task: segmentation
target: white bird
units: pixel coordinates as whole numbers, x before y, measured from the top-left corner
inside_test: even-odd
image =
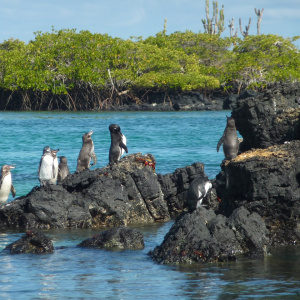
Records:
[[[41,186],[44,186],[52,184],[51,183],[51,178],[52,180],[55,176],[54,167],[54,158],[51,152],[51,150],[49,146],[46,146],[43,150],[43,154],[40,161],[38,172],[39,179]]]
[[[1,169],[0,191],[0,205],[4,205],[7,201],[10,192],[11,192],[13,197],[15,197],[16,193],[16,191],[12,183],[12,178],[10,170],[14,168],[16,168],[12,165],[3,165]]]

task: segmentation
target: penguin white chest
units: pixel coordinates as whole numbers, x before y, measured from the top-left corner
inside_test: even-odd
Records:
[[[50,155],[46,155],[43,159],[41,163],[40,171],[39,176],[40,180],[51,180],[51,179],[53,176],[53,165],[54,161],[52,156]]]
[[[127,140],[125,135],[123,133],[122,137],[122,141],[124,145],[127,145]],[[124,153],[125,151],[126,150],[120,147],[120,151],[119,160]]]
[[[51,182],[52,184],[56,184],[57,179],[58,175],[58,161],[57,157],[55,157],[53,163],[53,174],[51,178]]]
[[[2,183],[0,191],[0,203],[5,203],[7,201],[11,188],[12,183],[12,179],[11,174],[9,174],[5,176]]]

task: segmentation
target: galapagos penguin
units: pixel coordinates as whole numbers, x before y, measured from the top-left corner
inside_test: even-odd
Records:
[[[61,149],[53,150],[55,149],[51,149],[51,154],[53,157],[53,178],[51,178],[50,183],[54,185],[57,183],[58,173],[58,163],[57,152]]]
[[[128,153],[128,150],[126,144],[126,136],[121,133],[121,129],[119,125],[115,124],[111,124],[109,127],[110,134],[111,138],[111,144],[109,152],[109,164],[112,164],[117,163],[125,151]]]
[[[10,192],[11,192],[13,197],[17,196],[16,195],[16,191],[12,183],[12,178],[10,170],[14,168],[16,168],[12,165],[3,165],[1,169],[0,189],[0,206],[5,204],[6,203]]]
[[[63,179],[69,175],[70,173],[69,168],[67,164],[67,158],[64,156],[59,156],[60,160],[58,168],[58,175],[57,182],[58,184],[62,183]]]
[[[54,158],[51,152],[51,150],[49,146],[45,146],[43,150],[43,154],[40,160],[40,162],[38,172],[39,179],[41,186],[47,186],[51,184],[51,180],[55,177],[54,166]]]
[[[189,209],[189,211],[192,211],[200,207],[200,206],[204,206],[202,203],[209,190],[212,188],[212,183],[208,180],[202,177],[198,177],[193,180],[188,189],[187,194],[187,205]]]
[[[227,124],[223,134],[219,141],[217,145],[217,152],[218,152],[221,145],[223,144],[223,150],[225,157],[226,160],[230,160],[235,158],[237,155],[239,147],[239,142],[237,132],[235,125],[235,121],[233,117],[227,117]]]
[[[82,147],[79,154],[77,161],[77,171],[81,171],[90,168],[90,163],[92,158],[93,160],[93,165],[95,165],[97,161],[97,159],[96,155],[94,151],[94,144],[92,138],[91,140],[91,136],[93,133],[92,129],[90,132],[86,133],[82,136]]]

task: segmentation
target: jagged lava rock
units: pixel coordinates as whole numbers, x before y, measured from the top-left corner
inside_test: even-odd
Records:
[[[7,252],[11,254],[33,253],[36,254],[49,253],[53,253],[54,249],[53,244],[49,237],[40,232],[28,231],[25,235],[15,242],[12,243],[6,246],[3,252]]]
[[[53,185],[48,188],[36,187],[26,196],[17,199],[0,209],[0,228],[10,227],[41,228],[66,228],[70,227],[77,228],[127,225],[128,223],[143,222],[166,221],[170,218],[166,202],[164,201],[160,186],[157,179],[157,175],[149,164],[155,158],[151,155],[133,154],[125,157],[117,164],[94,170],[86,170],[72,174],[65,178],[62,185]],[[148,165],[143,164],[147,159]]]
[[[168,205],[168,199],[165,199],[163,191],[168,183],[163,178],[174,178],[170,175],[162,176],[155,174],[155,158],[150,154],[143,155],[138,153],[125,156],[119,163],[94,170],[86,170],[72,174],[65,178],[62,185],[53,185],[49,187],[35,187],[28,195],[14,200],[0,209],[0,228],[38,228],[42,229],[55,228],[86,228],[90,227],[97,228],[111,226],[119,226],[136,223],[144,223],[166,221],[170,220],[170,212],[184,209],[184,198],[180,208],[173,208],[172,203]],[[172,197],[172,201],[178,202],[177,196],[184,195],[189,186],[190,181],[197,175],[203,175],[203,164],[194,164],[176,171],[175,177],[179,187],[173,186],[178,193]],[[159,182],[166,182],[163,188]]]
[[[132,229],[127,227],[121,226],[122,227],[114,228],[110,229],[103,232],[85,240],[78,245],[79,247],[90,248],[95,248],[104,249],[102,248],[117,250],[123,250],[127,249],[134,250],[144,249],[144,244],[143,235],[138,231],[136,229]]]
[[[187,208],[187,192],[190,185],[194,179],[203,180],[204,182],[208,181],[208,178],[204,171],[204,164],[196,162],[191,165],[183,168],[176,169],[173,173],[169,173],[164,175],[158,173],[158,179],[160,183],[164,197],[167,201],[169,210],[172,217],[176,217],[183,211]]]
[[[266,148],[270,146],[283,143],[286,141],[296,140],[300,139],[300,110],[299,106],[300,102],[300,84],[296,83],[287,85],[278,83],[274,86],[264,91],[264,93],[258,94],[243,92],[238,98],[236,104],[232,112],[232,116],[235,120],[237,130],[243,137],[243,142],[240,148],[244,151],[254,148]]]
[[[233,160],[223,162],[221,166],[222,170],[217,177],[217,190],[218,196],[222,199],[220,207],[223,213],[228,216],[238,207],[243,206],[251,212],[257,212],[265,221],[269,230],[271,239],[273,244],[294,244],[300,241],[299,221],[300,207],[300,141],[292,141],[281,145],[272,146],[266,149],[256,149],[242,153]]]
[[[256,213],[251,213],[243,207],[236,209],[232,215],[228,218],[222,215],[216,215],[212,209],[207,209],[200,207],[191,213],[187,213],[177,220],[165,237],[163,243],[148,254],[156,261],[163,264],[178,263],[206,262],[211,261],[226,261],[235,260],[242,255],[246,255],[256,257],[261,257],[265,255],[268,244],[267,230],[264,222],[260,216]]]

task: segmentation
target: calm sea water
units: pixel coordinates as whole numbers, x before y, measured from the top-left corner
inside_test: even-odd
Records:
[[[53,241],[56,253],[49,255],[14,255],[0,254],[0,299],[195,299],[242,299],[257,298],[300,299],[300,252],[297,247],[277,247],[272,250],[272,255],[264,259],[256,260],[242,259],[234,263],[165,266],[156,264],[147,256],[148,252],[161,243],[173,222],[134,226],[144,234],[145,249],[141,251],[111,251],[77,248],[76,244],[102,230],[50,230],[45,232]],[[119,124],[127,139],[129,153],[152,153],[157,159],[156,172],[165,174],[195,162],[204,162],[206,174],[212,179],[219,171],[223,153],[216,153],[216,145],[223,132],[226,122],[226,114],[231,115],[227,110],[220,112],[136,112],[116,113],[82,112],[78,113],[56,112],[0,112],[1,129],[0,164],[17,164],[13,172],[13,182],[19,196],[26,195],[34,186],[38,185],[37,169],[43,148],[48,145],[55,149],[60,148],[59,155],[67,156],[71,172],[75,171],[77,157],[81,147],[81,137],[83,133],[94,130],[93,138],[98,159],[96,167],[101,167],[107,165],[110,140],[108,126],[113,123]],[[0,231],[0,251],[8,244],[20,238],[24,231]]]

